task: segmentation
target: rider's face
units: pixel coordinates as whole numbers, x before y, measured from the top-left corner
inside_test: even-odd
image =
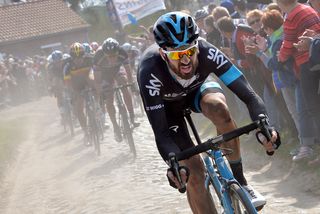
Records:
[[[106,54],[106,56],[108,63],[112,64],[116,64],[118,60],[118,54],[116,53],[112,53],[114,54]]]
[[[172,71],[178,76],[183,79],[189,79],[193,77],[197,68],[198,64],[198,58],[197,56],[199,52],[197,45],[197,44],[193,43],[193,44],[176,49],[171,48],[167,48],[167,50],[160,49],[160,53],[162,57],[167,63],[167,64]],[[174,52],[177,51],[176,53]]]
[[[82,61],[83,57],[75,57],[74,56],[73,61],[75,64],[83,62]]]

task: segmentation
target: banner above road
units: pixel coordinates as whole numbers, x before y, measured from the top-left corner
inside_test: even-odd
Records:
[[[135,24],[136,21],[140,19],[156,12],[160,10],[162,10],[166,9],[165,5],[163,0],[113,0],[114,5],[122,25],[123,26],[130,24]]]

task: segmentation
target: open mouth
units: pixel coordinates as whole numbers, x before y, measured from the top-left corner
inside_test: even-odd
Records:
[[[184,74],[190,74],[192,70],[192,65],[190,64],[188,65],[180,65],[180,71]]]

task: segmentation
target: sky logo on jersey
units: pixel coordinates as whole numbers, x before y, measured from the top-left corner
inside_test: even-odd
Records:
[[[160,94],[160,87],[163,86],[162,82],[153,74],[151,73],[152,80],[151,78],[149,82],[150,84],[151,85],[146,85],[146,88],[150,89],[149,90],[150,97],[151,96],[159,96]]]
[[[218,69],[227,63],[228,61],[224,56],[221,51],[217,50],[219,49],[210,48],[208,52],[209,52],[209,56],[208,54],[207,58],[213,61],[218,64],[217,69]]]

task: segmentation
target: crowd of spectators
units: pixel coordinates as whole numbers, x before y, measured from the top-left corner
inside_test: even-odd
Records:
[[[20,104],[29,101],[33,100],[41,96],[45,95],[47,90],[46,85],[46,57],[37,55],[33,57],[28,57],[25,59],[20,59],[11,55],[6,55],[0,62],[0,109],[8,106]]]
[[[266,4],[248,3],[243,0],[224,0],[218,6],[212,3],[207,7],[200,9],[193,14],[201,31],[202,36],[226,54],[242,71],[253,88],[265,102],[271,123],[286,136],[286,141],[296,141],[296,148],[290,152],[293,161],[298,161],[313,157],[318,157],[308,164],[320,163],[319,155],[316,148],[320,141],[319,131],[320,127],[320,63],[319,59],[320,53],[320,0],[309,0],[309,2],[300,3],[296,0],[278,0],[274,3]],[[231,111],[236,112],[236,119],[241,121],[247,117],[246,109],[239,100],[225,89],[227,99],[232,102]]]

